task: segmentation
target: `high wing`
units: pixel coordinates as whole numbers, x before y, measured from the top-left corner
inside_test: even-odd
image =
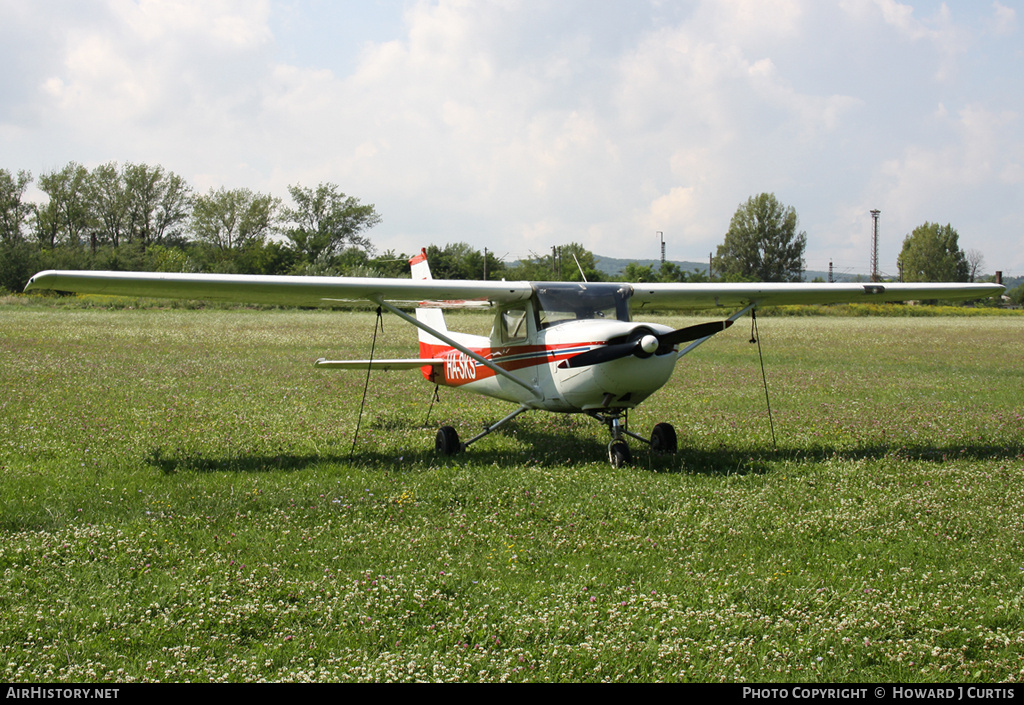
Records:
[[[213,274],[194,274],[94,271],[59,271],[49,270],[37,274],[29,280],[26,290],[46,289],[91,294],[177,298],[282,305],[330,307],[358,301],[405,303],[418,304],[423,301],[439,299],[484,303],[507,303],[528,299],[533,292],[529,282],[422,280],[407,279]]]
[[[428,280],[375,278],[88,271],[49,271],[34,275],[25,290],[47,289],[92,294],[178,298],[284,305],[330,307],[358,301],[445,305],[453,300],[462,305],[504,304],[529,299],[538,283],[495,281]],[[972,299],[1000,295],[1006,289],[996,284],[917,283],[911,284],[878,283],[784,284],[762,283],[704,283],[682,284],[632,283],[631,307],[635,310],[654,309],[689,309],[797,304],[817,304],[851,302],[877,302],[932,299]]]
[[[757,306],[899,301],[936,299],[959,300],[983,298],[1001,295],[1006,288],[998,284],[926,283],[800,283],[666,284],[632,284],[634,291],[630,301],[633,310],[656,309],[694,309],[719,307],[736,308],[753,304]]]

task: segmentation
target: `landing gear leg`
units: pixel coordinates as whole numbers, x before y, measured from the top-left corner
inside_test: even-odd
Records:
[[[629,447],[623,437],[623,431],[626,429],[620,417],[615,416],[608,419],[609,429],[612,435],[612,439],[608,446],[609,463],[615,468],[619,468],[629,463],[631,459],[631,455]]]
[[[628,421],[625,413],[603,414],[596,412],[589,412],[592,417],[607,425],[612,438],[608,446],[608,458],[611,465],[617,469],[629,464],[631,460],[631,453],[624,436],[632,436],[646,442],[646,439],[640,438],[629,432],[627,428]]]

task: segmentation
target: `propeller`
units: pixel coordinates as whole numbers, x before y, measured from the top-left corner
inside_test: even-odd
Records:
[[[562,369],[572,369],[611,361],[633,355],[643,359],[655,353],[665,354],[675,345],[707,337],[724,330],[733,324],[731,320],[725,320],[693,325],[658,335],[647,328],[639,328],[623,341],[608,344],[577,355],[561,362],[558,367]]]

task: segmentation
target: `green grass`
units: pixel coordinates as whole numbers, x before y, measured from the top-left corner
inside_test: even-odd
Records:
[[[632,429],[645,435],[658,420],[676,424],[681,450],[671,458],[654,458],[634,443],[634,467],[612,470],[605,459],[606,431],[588,418],[532,413],[452,459],[433,456],[433,431],[450,422],[464,437],[511,410],[506,404],[443,389],[426,422],[432,389],[413,372],[374,374],[353,460],[349,459],[364,374],[313,370],[316,357],[366,357],[372,335],[373,314],[312,311],[79,309],[10,304],[0,307],[0,662],[4,681],[284,680],[1015,681],[1024,677],[1024,375],[1021,318],[761,318],[759,324],[778,441],[772,448],[757,357],[744,320],[681,361],[671,384],[631,415]],[[404,357],[415,351],[415,331],[389,315],[375,355]],[[451,327],[487,332],[489,319],[469,314],[450,317]]]

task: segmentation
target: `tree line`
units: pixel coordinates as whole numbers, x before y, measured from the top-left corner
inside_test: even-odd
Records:
[[[342,192],[335,183],[322,183],[314,188],[297,185],[288,186],[290,201],[244,188],[221,188],[198,194],[182,177],[157,165],[107,163],[90,170],[74,162],[39,177],[35,184],[48,198],[44,204],[29,203],[24,196],[33,179],[29,172],[0,169],[0,287],[17,292],[37,270],[51,268],[283,274],[323,274],[362,267],[367,275],[393,275],[387,257],[381,257],[379,273],[374,264],[374,247],[365,232],[381,221],[374,207]]]
[[[40,175],[34,183],[31,172],[0,169],[0,289],[19,292],[34,273],[46,269],[84,269],[267,274],[408,277],[408,254],[389,251],[378,254],[367,232],[382,220],[374,206],[342,192],[335,183],[321,183],[316,187],[288,186],[289,201],[245,188],[221,188],[198,194],[184,178],[157,165],[108,163],[89,169],[73,161],[62,168]],[[575,242],[509,264],[494,254],[462,242],[426,248],[434,277],[450,279],[500,279],[598,281],[604,278],[593,253]],[[636,280],[683,281],[703,275],[681,271],[670,262],[659,271],[630,271]],[[48,198],[40,205],[26,200],[26,192],[33,182]]]
[[[86,269],[350,276],[408,276],[407,254],[390,251],[378,254],[366,232],[382,221],[374,206],[342,192],[335,183],[322,183],[313,188],[290,184],[288,201],[244,188],[221,188],[198,194],[184,178],[157,165],[107,163],[90,170],[75,162],[39,176],[37,186],[48,198],[42,205],[26,201],[25,194],[34,177],[29,172],[0,170],[0,288],[19,292],[33,273],[45,269]],[[656,266],[629,263],[620,279],[637,282],[765,281],[800,281],[803,273],[807,234],[799,230],[796,210],[779,202],[774,194],[762,193],[739,205],[708,272],[683,270],[669,261]],[[594,254],[576,242],[508,264],[494,254],[463,242],[426,248],[435,278],[597,281],[608,278],[598,268]],[[982,263],[981,253],[961,251],[956,230],[950,226],[926,223],[905,237],[899,265],[905,281],[973,281]]]

